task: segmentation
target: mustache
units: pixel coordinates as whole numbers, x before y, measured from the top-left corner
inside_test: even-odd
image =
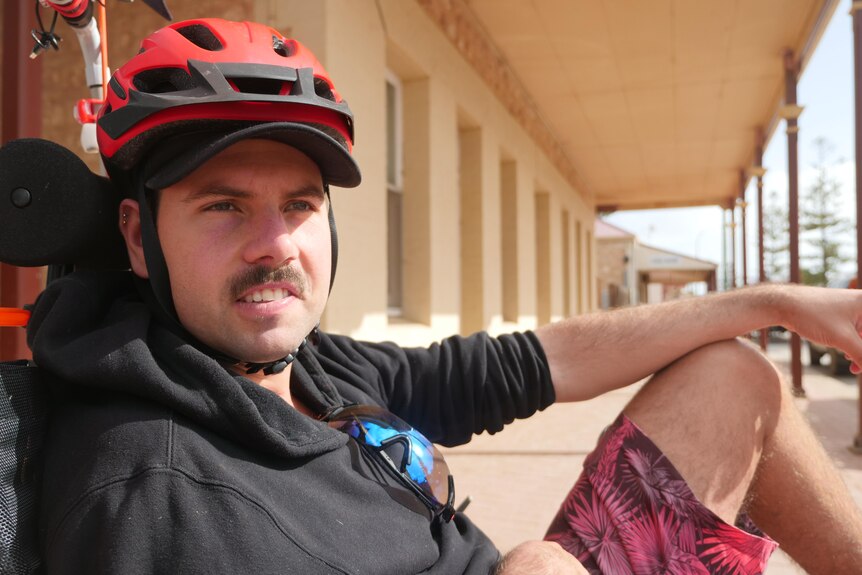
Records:
[[[287,282],[295,288],[297,297],[303,297],[308,289],[308,280],[303,272],[290,264],[277,268],[270,268],[259,264],[242,272],[231,280],[230,287],[234,300],[239,299],[244,292],[256,286],[267,283],[276,283]]]

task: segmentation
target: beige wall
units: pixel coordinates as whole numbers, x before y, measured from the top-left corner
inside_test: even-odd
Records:
[[[571,314],[593,309],[596,292],[591,240],[594,206],[570,185],[417,3],[405,0],[172,0],[169,5],[177,19],[205,16],[254,19],[272,25],[308,45],[320,59],[351,106],[356,119],[356,157],[363,171],[363,184],[357,189],[332,191],[340,238],[338,275],[323,324],[326,329],[369,339],[394,339],[409,344],[421,344],[455,333],[486,329],[497,332],[535,327],[541,321],[564,317],[567,287]],[[404,156],[404,318],[387,317],[385,78],[388,69],[399,77],[403,85],[405,139]],[[71,90],[46,91],[42,98],[46,113],[45,136],[77,151],[78,128],[68,112],[78,98],[86,96],[79,49],[69,39],[61,52],[46,59],[46,78],[72,86]],[[115,65],[133,54],[141,38],[164,23],[142,4],[110,3],[109,10],[110,62]],[[547,296],[540,307],[537,290],[537,236],[546,234],[541,260],[547,262]],[[547,229],[536,230],[536,195],[539,191],[547,195]],[[564,254],[569,255],[569,279],[564,278]],[[569,231],[566,235],[562,213],[568,213]]]
[[[391,0],[379,2],[382,26],[387,32],[387,66],[405,81],[405,91],[418,81],[430,101],[423,104],[435,111],[429,119],[422,111],[422,121],[430,121],[429,136],[411,131],[411,107],[405,103],[406,155],[411,156],[410,146],[420,147],[431,173],[412,174],[409,160],[405,166],[405,193],[409,195],[417,185],[423,195],[422,209],[406,215],[405,229],[413,229],[427,251],[428,271],[417,281],[430,304],[430,316],[406,314],[409,321],[420,317],[423,325],[390,322],[385,336],[422,340],[435,339],[460,328],[464,333],[482,328],[495,332],[536,326],[538,318],[535,194],[539,189],[548,194],[547,252],[549,292],[544,320],[564,316],[563,235],[560,213],[568,210],[573,220],[581,220],[581,234],[591,233],[593,210],[568,184],[468,64],[415,3]],[[595,258],[580,257],[580,269],[575,262],[576,238],[573,230],[570,235],[573,280],[568,283],[574,312],[579,298],[584,298],[580,309],[587,309],[590,283],[585,266]],[[514,215],[516,222],[508,248],[517,254],[505,271],[516,286],[507,292],[510,321],[503,321],[503,220],[510,221]],[[352,20],[354,11],[374,10],[373,2],[334,2],[343,8],[341,16]],[[515,206],[502,207],[503,197],[516,197]],[[418,265],[407,257],[405,272],[409,282],[412,265]],[[458,166],[466,157],[480,165]],[[462,314],[459,308],[468,304],[474,306]],[[473,189],[475,196],[464,197],[465,190]],[[586,250],[587,240],[581,239],[581,250]],[[481,193],[481,207],[475,204]],[[463,213],[469,207],[477,212]],[[383,259],[379,268],[385,274]]]

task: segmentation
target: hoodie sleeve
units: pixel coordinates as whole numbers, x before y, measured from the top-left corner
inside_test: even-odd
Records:
[[[434,442],[449,446],[465,443],[475,434],[484,432],[495,433],[517,418],[525,418],[553,403],[555,396],[545,355],[538,340],[532,332],[509,334],[494,338],[483,332],[466,337],[454,336],[426,348],[402,348],[392,343],[363,343],[339,336],[328,336],[320,343],[321,363],[327,372],[377,398],[392,411],[419,429]]]

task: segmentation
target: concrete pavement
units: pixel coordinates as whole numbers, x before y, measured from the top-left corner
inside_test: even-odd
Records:
[[[579,474],[584,458],[592,449],[601,430],[612,421],[640,386],[636,385],[584,403],[553,406],[528,420],[516,422],[496,436],[481,435],[465,446],[443,450],[456,481],[457,502],[469,495],[472,501],[466,512],[492,539],[503,552],[525,540],[541,538],[563,499]],[[847,448],[858,428],[858,395],[855,377],[830,377],[823,367],[805,366],[803,381],[808,397],[796,400],[798,406],[806,415],[835,463],[839,468],[857,503],[862,507],[862,456],[851,454]],[[766,575],[795,575],[804,572],[779,550],[770,562]],[[787,342],[770,342],[769,354],[789,380],[789,354]]]

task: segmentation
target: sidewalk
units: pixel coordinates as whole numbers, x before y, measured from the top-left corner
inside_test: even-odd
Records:
[[[473,499],[466,513],[486,532],[503,552],[525,540],[542,538],[559,505],[579,474],[584,457],[591,451],[601,430],[610,423],[638,389],[636,385],[584,403],[555,405],[528,420],[516,422],[496,436],[481,435],[465,446],[442,450],[456,480],[456,498],[458,503],[468,495]],[[806,415],[841,471],[858,504],[862,507],[862,457],[850,453],[847,448],[857,430],[858,396],[855,377],[829,377],[823,368],[805,366],[803,381],[808,397],[796,400],[798,406]],[[794,575],[802,573],[780,550],[774,556],[765,575]],[[789,382],[789,345],[785,342],[770,342],[769,355],[785,373]]]

